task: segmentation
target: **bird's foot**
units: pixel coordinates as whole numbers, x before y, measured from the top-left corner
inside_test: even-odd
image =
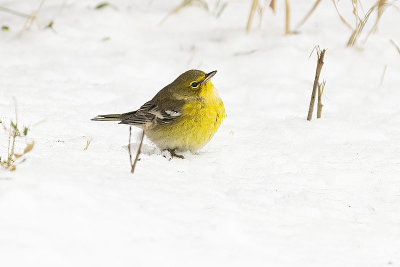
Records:
[[[171,156],[171,159],[175,157],[177,158],[184,159],[184,156],[179,154],[176,154],[175,149],[167,149]]]

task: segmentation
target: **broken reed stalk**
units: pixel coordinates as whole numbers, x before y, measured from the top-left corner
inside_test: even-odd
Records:
[[[327,49],[323,49],[322,52],[317,46],[317,55],[318,57],[316,70],[312,93],[309,107],[307,119],[309,121],[311,120],[314,107],[315,99],[319,83],[319,78],[322,67],[324,63],[324,57],[326,50]]]
[[[290,34],[290,11],[289,0],[285,0],[285,34]]]
[[[323,106],[322,101],[322,95],[325,87],[326,81],[322,81],[324,82],[322,84],[318,84],[318,92],[317,109],[317,118],[321,118],[322,110]]]

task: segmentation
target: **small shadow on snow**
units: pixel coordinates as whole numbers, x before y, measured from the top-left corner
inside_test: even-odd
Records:
[[[171,161],[172,157],[169,151],[165,150],[161,151],[160,149],[153,145],[146,144],[142,144],[141,154],[147,155],[149,156],[154,155],[158,155],[162,156],[167,159]],[[194,156],[199,155],[199,152],[194,153],[186,152],[178,152],[179,155],[183,155],[186,159],[191,158],[191,156]],[[135,156],[137,152],[139,145],[139,143],[131,143],[131,152],[133,156]],[[124,146],[122,147],[128,151],[129,151],[128,145]]]
[[[141,154],[150,155],[161,155],[162,153],[157,147],[146,144],[142,144],[141,153]],[[139,145],[139,143],[131,143],[131,148],[130,148],[133,155],[136,155]],[[124,146],[123,146],[128,152],[129,150],[128,145]]]

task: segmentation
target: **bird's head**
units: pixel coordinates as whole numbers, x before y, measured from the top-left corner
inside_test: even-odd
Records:
[[[173,88],[174,93],[183,96],[198,96],[205,93],[210,89],[214,88],[210,81],[213,76],[218,72],[214,71],[208,73],[198,70],[193,69],[185,72],[179,76],[176,80],[171,83],[171,88]]]

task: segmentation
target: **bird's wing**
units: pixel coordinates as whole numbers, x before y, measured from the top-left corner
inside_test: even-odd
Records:
[[[172,108],[163,108],[156,104],[151,100],[142,105],[137,111],[122,114],[121,119],[122,117],[120,124],[127,124],[140,126],[147,125],[166,124],[170,123],[175,119],[182,115],[181,114],[179,106]]]

